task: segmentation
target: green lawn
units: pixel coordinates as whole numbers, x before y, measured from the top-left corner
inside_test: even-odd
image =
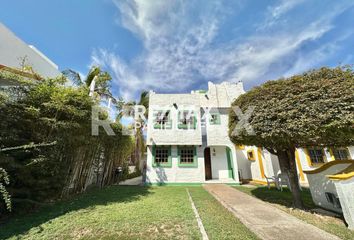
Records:
[[[343,239],[347,240],[350,239],[354,240],[354,231],[349,230],[345,225],[344,220],[333,217],[323,216],[317,215],[319,214],[314,214],[309,211],[305,211],[291,208],[292,204],[292,199],[291,192],[285,188],[283,192],[279,191],[274,187],[270,189],[264,186],[259,186],[252,188],[241,186],[237,186],[236,189],[260,199],[271,203],[275,206],[288,213],[308,223],[316,226]],[[302,193],[302,197],[305,207],[308,209],[318,208],[313,203],[310,191],[307,189],[303,189]]]
[[[9,223],[0,225],[0,239],[200,239],[201,235],[185,187],[155,187],[114,186],[99,190],[93,190],[70,201],[65,201],[46,207],[35,213],[25,216],[21,216],[12,219]],[[210,239],[255,239],[253,234],[201,187],[188,187],[197,208],[200,214]]]
[[[204,227],[208,234],[209,239],[245,239],[243,240],[252,239],[259,239],[247,228],[230,212],[225,208],[212,196],[208,192],[201,188],[189,188],[190,193],[200,216],[202,220]]]

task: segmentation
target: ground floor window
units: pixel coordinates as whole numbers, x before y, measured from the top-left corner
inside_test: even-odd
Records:
[[[335,149],[331,149],[334,159],[335,160],[346,160],[350,159],[349,152],[347,148],[333,148]]]
[[[178,147],[178,163],[180,167],[197,167],[197,160],[196,147],[192,146],[185,146],[181,147]]]
[[[323,149],[319,148],[309,148],[308,151],[308,156],[312,164],[324,163],[324,157],[325,157]]]
[[[158,167],[156,166],[167,167],[171,167],[171,147],[161,146],[153,146],[153,151],[152,149],[153,155],[153,166]]]

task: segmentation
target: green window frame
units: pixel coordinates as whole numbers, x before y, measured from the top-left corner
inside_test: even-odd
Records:
[[[182,110],[178,112],[178,129],[185,129],[183,130],[192,129],[196,129],[197,123],[196,113],[194,111],[190,110]],[[184,117],[185,116],[189,114],[190,114],[190,119],[181,118],[182,113]]]
[[[181,167],[190,167],[188,168],[194,167],[198,167],[197,146],[179,146],[178,149],[178,166]],[[192,162],[190,161],[192,158]]]
[[[154,167],[160,167],[171,168],[172,166],[171,147],[172,146],[159,146],[153,145],[152,148],[152,154],[153,158],[152,165]],[[161,161],[162,159],[160,158],[166,158],[165,160]]]
[[[221,124],[221,120],[220,115],[219,113],[210,113],[210,117],[209,121],[210,125],[219,125]]]
[[[153,123],[154,129],[172,129],[172,125],[171,112],[170,110],[155,110],[153,113]],[[159,116],[163,114],[165,115],[165,116],[161,118],[161,116]]]

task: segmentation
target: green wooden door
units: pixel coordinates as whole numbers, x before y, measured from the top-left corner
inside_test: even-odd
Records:
[[[232,153],[230,148],[228,147],[226,147],[227,165],[228,163],[228,174],[229,178],[235,179],[234,178],[233,164],[232,157]]]

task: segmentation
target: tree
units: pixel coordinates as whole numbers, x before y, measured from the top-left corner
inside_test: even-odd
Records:
[[[255,107],[248,121],[253,130],[253,134],[249,134],[245,129],[240,128],[238,134],[233,134],[235,128],[241,119],[234,111],[230,111],[229,133],[233,142],[237,144],[254,145],[265,148],[278,157],[282,172],[288,175],[292,191],[294,206],[300,208],[304,207],[301,199],[295,160],[295,149],[300,147],[317,146],[329,147],[334,146],[348,146],[354,144],[354,74],[352,69],[348,67],[339,67],[335,68],[323,68],[311,71],[285,79],[270,81],[245,93],[235,100],[232,106],[238,106],[244,113],[250,107]]]
[[[140,119],[135,119],[136,123],[142,127],[135,128],[135,135],[134,133],[135,143],[134,158],[136,166],[137,168],[141,167],[140,165],[141,161],[141,157],[144,153],[146,148],[145,147],[145,143],[143,133],[143,127],[145,123],[144,119],[138,118]],[[149,93],[148,91],[144,91],[140,94],[140,98],[138,102],[134,101],[132,101],[125,103],[125,107],[126,106],[129,113],[134,115],[134,106],[138,105],[143,106],[144,106],[146,110],[144,114],[145,119],[147,119],[148,115],[149,105]],[[118,119],[120,119],[124,114],[128,114],[123,109],[118,115]]]
[[[12,211],[27,206],[18,204],[29,203],[38,203],[46,201],[54,201],[61,197],[82,192],[91,184],[96,184],[91,180],[96,179],[100,186],[105,186],[114,183],[116,179],[114,175],[117,167],[126,164],[129,155],[133,150],[132,137],[122,135],[122,126],[118,123],[110,123],[116,136],[108,136],[101,127],[98,137],[91,135],[92,107],[99,105],[99,99],[93,98],[88,95],[89,88],[84,84],[75,87],[66,85],[64,78],[52,79],[42,79],[38,81],[32,81],[18,76],[6,74],[0,71],[0,78],[17,78],[21,85],[10,88],[0,89],[0,165],[7,173],[0,172],[0,195],[7,199],[7,191],[10,195],[13,204]],[[93,178],[97,165],[99,177]],[[4,187],[8,182],[7,172],[10,180],[5,193]],[[4,208],[0,205],[0,211]]]
[[[92,90],[98,94],[98,96],[101,96],[115,100],[115,99],[110,91],[110,85],[109,85],[111,78],[110,74],[107,72],[102,71],[100,67],[96,66],[92,66],[87,75],[85,79],[82,79],[82,78],[79,73],[73,70],[69,69],[67,69],[62,72],[64,76],[68,78],[74,85],[78,86],[82,86],[84,85],[89,88],[93,86]]]

